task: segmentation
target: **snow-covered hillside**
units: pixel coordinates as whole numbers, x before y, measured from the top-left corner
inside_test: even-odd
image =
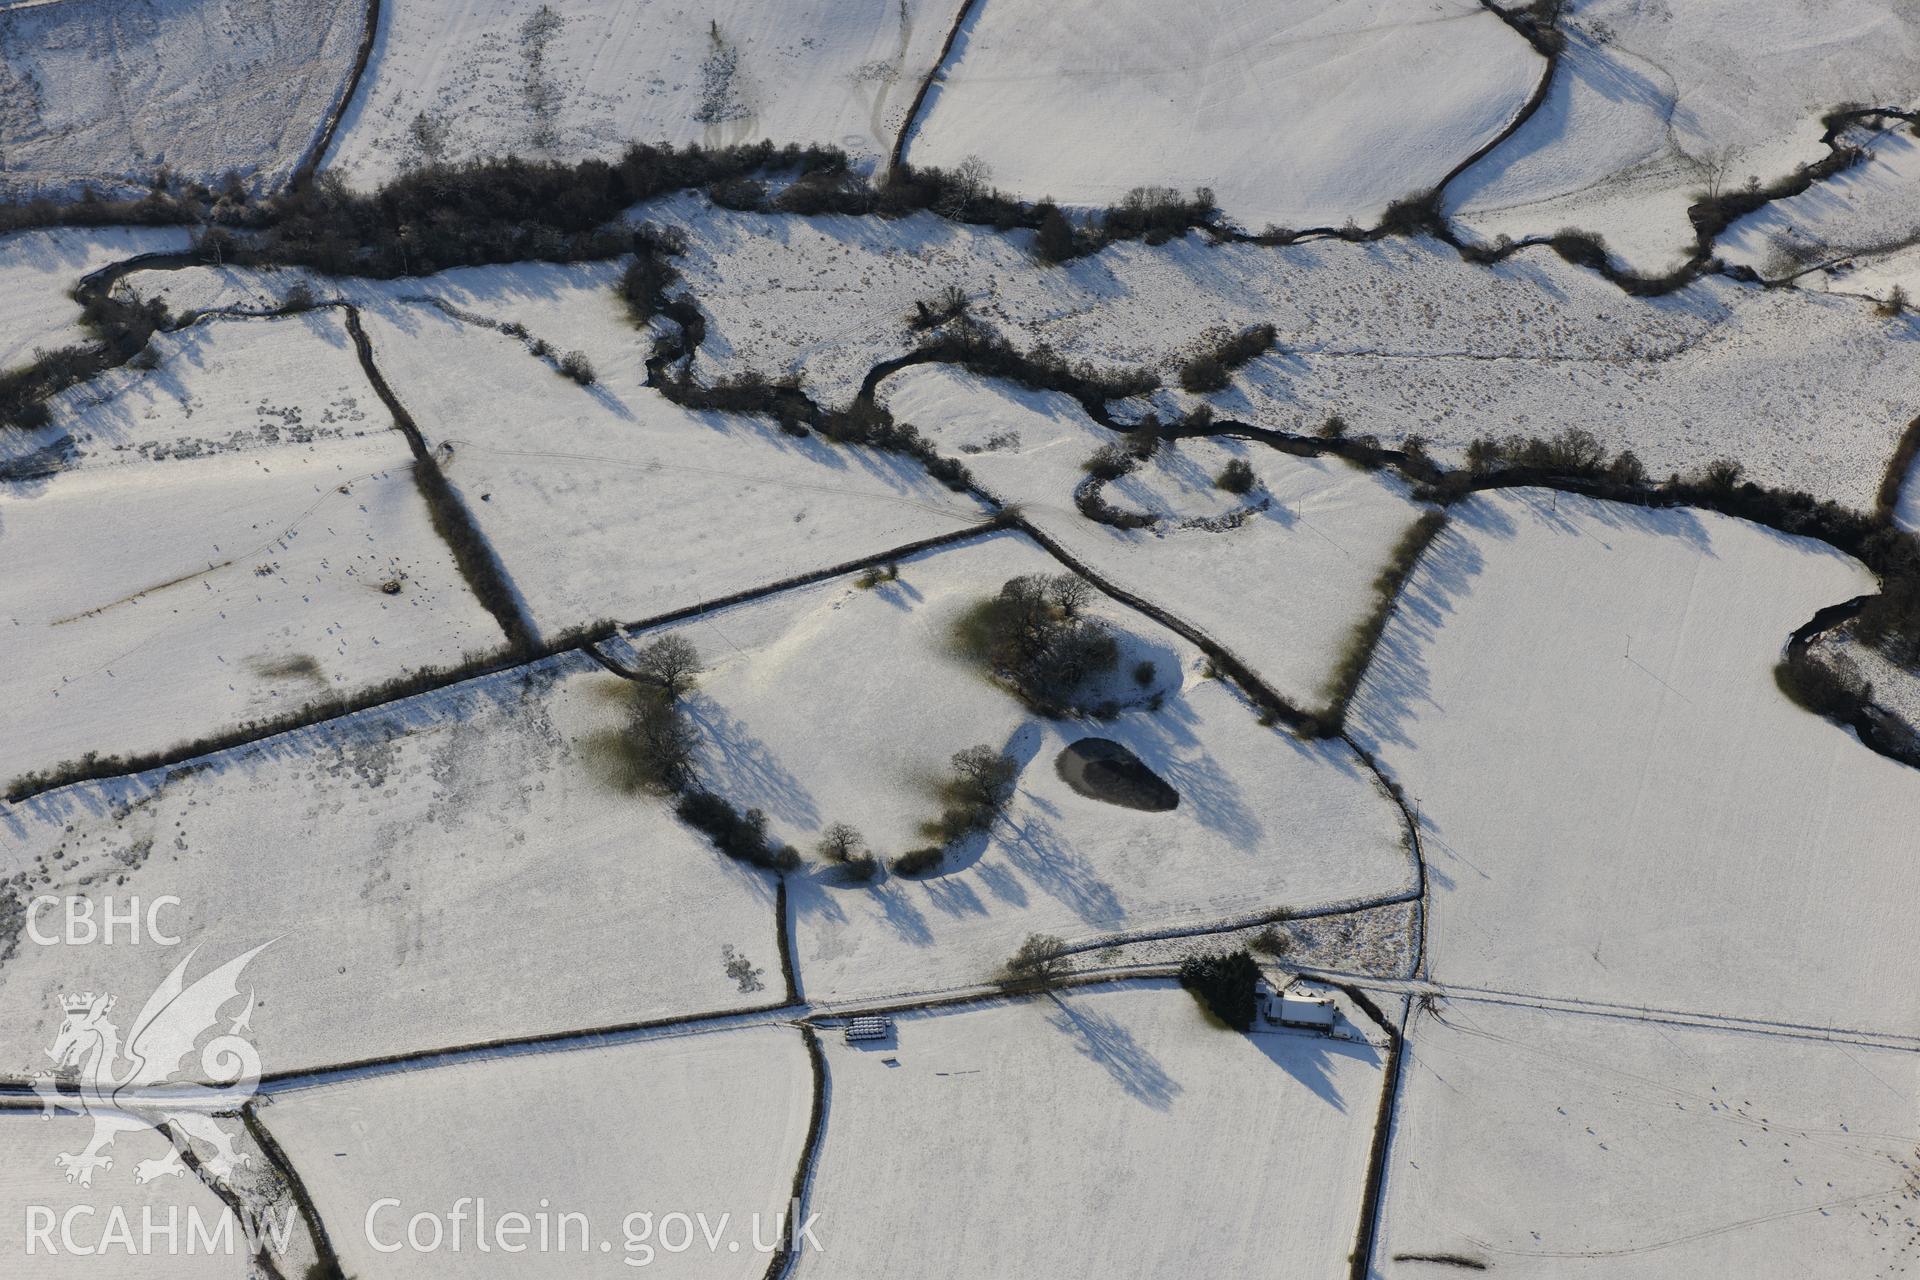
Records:
[[[884,1047],[828,1043],[828,1071],[835,1114],[811,1201],[821,1216],[824,1250],[803,1257],[795,1275],[813,1280],[903,1273],[959,1279],[988,1275],[1260,1274],[1277,1257],[1292,1275],[1335,1276],[1344,1268],[1382,1072],[1379,1046],[1272,1030],[1245,1037],[1212,1025],[1192,999],[1169,983],[1153,983],[903,1017]],[[926,1206],[965,1203],[966,1212],[932,1213]],[[1043,1214],[1031,1211],[1041,1185],[1050,1205]]]
[[[773,886],[756,873],[725,863],[659,801],[623,784],[619,746],[633,687],[577,653],[138,777],[72,788],[0,811],[0,883],[96,900],[176,896],[183,906],[162,919],[222,960],[272,941],[248,972],[265,1002],[253,1015],[255,1041],[268,1071],[281,1072],[441,1047],[778,1003],[782,991]],[[14,914],[0,943],[14,952],[0,969],[0,1073],[23,1077],[40,1062],[60,1023],[59,990],[151,991],[180,957],[162,946],[73,947],[33,945]],[[751,981],[728,972],[730,954],[746,959]]]
[[[717,145],[756,140],[832,144],[873,163],[890,153],[909,106],[938,54],[954,15],[948,0],[731,0],[692,8],[653,0],[458,0],[395,0],[384,5],[366,81],[344,117],[325,164],[357,186],[373,187],[422,162],[508,154],[569,160],[611,156],[629,142]]]
[[[232,171],[252,190],[270,189],[285,181],[312,147],[346,91],[367,8],[357,0],[60,0],[0,7],[0,91],[8,105],[0,113],[0,195],[71,194],[84,184],[137,192],[160,170],[213,185]]]
[[[1431,973],[1449,984],[1903,1035],[1920,1012],[1912,981],[1920,965],[1906,920],[1906,827],[1920,811],[1920,776],[1786,700],[1771,675],[1786,636],[1821,608],[1871,589],[1871,576],[1832,549],[1703,512],[1642,510],[1538,490],[1511,490],[1469,499],[1420,563],[1354,705],[1356,734],[1421,805],[1434,877],[1428,928]]]
[[[1299,229],[1375,223],[1390,202],[1431,189],[1515,121],[1545,71],[1545,61],[1486,7],[1470,0],[1432,0],[1412,5],[1366,0],[1281,0],[1263,5],[1214,0],[1174,7],[1146,0],[1036,4],[1014,0],[981,0],[969,10],[910,135],[906,155],[913,164],[955,167],[974,155],[986,162],[993,184],[1030,199],[1050,195],[1072,206],[1112,206],[1134,186],[1210,187],[1229,216],[1255,230],[1268,225]]]
[[[711,614],[677,628],[711,663],[687,714],[700,736],[702,785],[766,812],[772,833],[807,850],[830,823],[853,824],[886,859],[930,843],[920,826],[941,813],[940,783],[952,754],[982,743],[1021,764],[1013,806],[986,831],[957,841],[937,874],[849,886],[832,866],[793,879],[795,946],[806,993],[834,999],[965,985],[990,979],[1030,932],[1082,939],[1404,895],[1410,888],[1401,814],[1344,742],[1303,742],[1259,723],[1256,710],[1224,681],[1208,677],[1201,653],[1142,616],[1104,602],[1095,608],[1120,643],[1120,663],[1098,697],[1119,704],[1114,717],[1040,718],[956,649],[953,630],[965,613],[1017,575],[1058,572],[1060,566],[1017,535],[1002,534],[902,562],[898,579],[864,588],[848,577]],[[1067,745],[1086,736],[1118,741],[1182,795],[1173,812],[1142,812],[1076,794],[1060,777],[1055,760]],[[857,732],[822,734],[826,724],[857,726]]]
[[[1826,156],[1822,116],[1843,104],[1910,106],[1920,90],[1912,71],[1920,40],[1905,0],[1792,0],[1760,6],[1729,0],[1574,0],[1559,7],[1566,45],[1544,104],[1517,132],[1448,187],[1446,208],[1462,227],[1483,238],[1548,236],[1568,227],[1599,235],[1619,261],[1642,273],[1659,274],[1683,261],[1694,247],[1687,207],[1697,199],[1742,187],[1751,179],[1766,185]]]

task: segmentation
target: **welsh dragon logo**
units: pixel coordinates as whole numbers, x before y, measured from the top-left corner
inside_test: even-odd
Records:
[[[170,1125],[213,1151],[204,1166],[215,1178],[224,1178],[251,1158],[234,1150],[234,1138],[215,1117],[236,1112],[256,1091],[261,1071],[257,1049],[241,1035],[250,1026],[253,992],[223,1032],[199,1044],[223,1022],[222,1010],[240,995],[240,973],[271,942],[244,954],[187,985],[186,974],[198,948],[179,963],[146,1002],[124,1042],[109,1015],[116,1004],[112,995],[88,993],[61,997],[64,1020],[49,1054],[56,1070],[36,1073],[34,1087],[43,1104],[43,1120],[63,1113],[91,1115],[95,1123],[92,1139],[83,1152],[58,1154],[54,1163],[67,1170],[66,1180],[90,1187],[95,1171],[114,1167],[110,1150],[118,1133]],[[133,1173],[140,1184],[185,1172],[178,1148],[161,1159],[139,1161]],[[177,1077],[197,1047],[202,1083]]]

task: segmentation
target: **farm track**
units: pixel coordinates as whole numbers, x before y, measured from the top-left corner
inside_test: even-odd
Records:
[[[1537,1009],[1545,1011],[1773,1037],[1823,1041],[1908,1052],[1920,1052],[1920,1035],[1756,1018],[1721,1013],[1670,1009],[1574,997],[1556,996],[1419,979],[1386,978],[1309,965],[1294,966],[1304,976],[1347,984],[1396,996],[1426,998]]]
[[[264,1097],[406,1073],[504,1059],[656,1042],[770,1026],[820,1026],[855,1016],[905,1013],[955,1007],[1021,997],[990,981],[941,988],[917,989],[855,999],[786,1001],[755,1008],[701,1012],[631,1023],[432,1049],[263,1075],[258,1093]],[[1175,977],[1179,966],[1159,961],[1100,966],[1073,971],[1061,984],[1063,988]],[[39,1110],[42,1101],[26,1081],[0,1082],[0,1110]],[[1382,980],[1282,965],[1283,970],[1355,987],[1391,990]],[[1070,942],[1068,954],[1083,954],[1138,940],[1123,933]],[[1248,926],[1237,919],[1169,936],[1185,938],[1238,931]],[[1368,910],[1405,900],[1391,896],[1334,912],[1319,912],[1318,917]],[[155,1101],[170,1097],[163,1088],[149,1095]],[[122,1099],[137,1104],[144,1095],[123,1094]],[[1303,912],[1293,918],[1318,918]]]

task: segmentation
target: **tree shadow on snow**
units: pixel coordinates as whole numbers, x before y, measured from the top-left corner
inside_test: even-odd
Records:
[[[820,817],[816,804],[804,784],[780,763],[768,746],[749,731],[744,723],[711,697],[697,693],[685,699],[686,714],[701,737],[702,773],[712,781],[712,788],[743,808],[759,808],[776,820],[807,828],[819,826]]]
[[[1102,1067],[1127,1094],[1155,1110],[1166,1111],[1183,1090],[1153,1055],[1141,1046],[1130,1031],[1112,1017],[1088,1007],[1085,1002],[1071,1003],[1056,993],[1049,994],[1056,1008],[1046,1019],[1051,1026],[1070,1038],[1076,1051]]]

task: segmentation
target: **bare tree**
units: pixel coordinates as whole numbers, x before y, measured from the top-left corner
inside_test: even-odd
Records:
[[[816,848],[822,860],[846,865],[861,856],[865,850],[865,842],[858,830],[845,823],[834,823],[824,830]]]
[[[677,705],[663,693],[642,691],[632,718],[631,728],[634,763],[641,784],[655,791],[674,795],[685,790],[694,782],[695,737]]]
[[[441,117],[423,111],[417,113],[409,128],[409,133],[424,162],[431,166],[436,166],[446,161],[450,140],[448,123]]]
[[[1049,579],[1047,592],[1052,604],[1068,619],[1077,617],[1093,599],[1093,589],[1087,581],[1073,574],[1060,574]]]
[[[954,789],[958,799],[970,807],[989,815],[1001,811],[1011,794],[1019,766],[1013,758],[982,744],[955,753],[950,759],[954,770]]]
[[[1065,943],[1056,936],[1036,933],[1029,936],[1017,951],[1005,964],[998,979],[999,985],[1008,990],[1043,990],[1057,985],[1068,973]]]
[[[964,217],[974,204],[991,193],[991,169],[981,157],[976,154],[966,156],[952,172],[953,181],[948,193],[939,203],[938,211],[949,217]]]
[[[703,669],[703,663],[695,646],[684,637],[676,634],[663,637],[639,652],[635,665],[640,677],[659,686],[670,700],[676,700],[692,689],[696,678]]]

